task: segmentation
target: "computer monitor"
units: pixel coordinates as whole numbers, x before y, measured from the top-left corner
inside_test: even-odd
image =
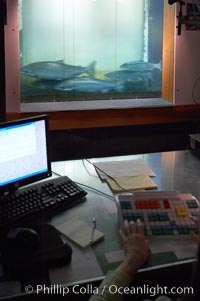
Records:
[[[52,175],[50,162],[48,154],[48,115],[43,115],[2,123],[0,123],[0,195],[4,195],[17,189],[22,186],[29,184],[48,177]]]

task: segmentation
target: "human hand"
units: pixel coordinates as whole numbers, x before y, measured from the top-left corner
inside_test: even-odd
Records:
[[[149,252],[149,244],[148,240],[146,240],[144,233],[144,229],[142,224],[139,220],[135,222],[131,221],[132,222],[125,221],[124,224],[124,232],[120,231],[125,250],[125,258],[122,264],[122,266],[123,270],[127,273],[132,277],[133,277],[137,270],[144,264],[147,259]]]

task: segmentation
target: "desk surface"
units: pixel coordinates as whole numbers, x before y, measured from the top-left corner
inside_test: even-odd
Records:
[[[117,258],[121,254],[122,246],[118,231],[119,227],[117,209],[112,193],[106,183],[100,180],[93,166],[86,161],[78,160],[70,161],[52,162],[52,171],[62,175],[66,175],[74,181],[80,183],[90,186],[90,188],[83,187],[88,193],[86,201],[52,219],[52,225],[58,225],[70,219],[77,220],[82,220],[88,223],[92,222],[94,216],[97,222],[97,228],[105,234],[105,239],[99,242],[95,245],[84,250],[78,247],[70,241],[69,242],[73,249],[73,253],[72,262],[68,265],[61,268],[49,271],[51,284],[64,284],[73,283],[77,281],[87,281],[96,278],[103,277],[107,271],[117,266],[120,262],[109,263],[108,256]],[[200,158],[195,155],[191,152],[187,151],[181,151],[157,153],[127,156],[105,158],[91,159],[92,162],[110,161],[117,160],[127,160],[141,158],[148,164],[156,175],[153,179],[156,183],[159,191],[178,191],[182,193],[191,193],[200,200]],[[160,265],[171,264],[177,262],[177,258],[173,252],[163,252],[160,254],[151,254],[149,261],[145,268]],[[111,196],[111,198],[95,191],[92,188],[97,189]]]
[[[95,258],[91,259],[83,269],[93,265],[90,275],[88,268],[86,273],[79,273],[79,279],[72,273],[69,278],[66,275],[67,269],[64,273],[65,283],[73,281],[102,276],[110,269],[115,268],[120,262],[108,263],[108,257],[115,257],[120,259],[122,247],[121,240],[118,234],[119,225],[118,224],[118,216],[115,201],[99,193],[94,192],[92,189],[86,189],[88,192],[87,201],[75,208],[63,214],[59,219],[59,223],[69,218],[80,219],[86,222],[90,223],[95,215],[97,222],[97,228],[105,234],[105,239],[92,247],[92,251],[97,259],[97,263],[95,267]],[[176,151],[174,152],[168,152],[116,157],[93,159],[90,161],[95,162],[119,160],[126,160],[142,158],[151,168],[156,175],[153,179],[156,183],[159,191],[178,191],[182,193],[190,193],[200,199],[200,170],[198,166],[200,163],[200,158],[189,151]],[[67,175],[74,181],[88,185],[112,196],[112,193],[106,183],[100,180],[93,166],[86,161],[78,160],[73,161],[56,162],[52,163],[52,170],[62,175]],[[146,268],[171,263],[177,262],[177,258],[174,252],[163,252],[160,254],[151,254]],[[54,272],[51,273],[53,281],[59,280],[63,283],[63,275]],[[189,253],[186,259],[191,258]],[[57,219],[55,219],[54,224],[57,224]]]

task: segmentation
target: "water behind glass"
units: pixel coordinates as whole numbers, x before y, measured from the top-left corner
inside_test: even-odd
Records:
[[[53,0],[20,0],[19,5],[20,39],[20,50],[21,68],[20,72],[21,84],[21,96],[22,102],[49,101],[106,99],[119,98],[150,97],[161,97],[162,63],[162,25],[163,1],[149,0]]]

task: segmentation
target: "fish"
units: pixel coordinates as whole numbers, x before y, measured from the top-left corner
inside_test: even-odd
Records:
[[[67,80],[57,84],[54,88],[57,90],[61,91],[72,92],[78,92],[93,93],[97,92],[98,93],[108,93],[108,92],[116,90],[116,91],[120,91],[123,89],[123,85],[119,82],[116,83],[103,80],[101,80],[85,77],[79,77],[81,78],[76,78],[73,80]]]
[[[162,67],[161,62],[161,61],[158,63],[145,62],[141,60],[137,61],[133,61],[127,62],[121,65],[120,68],[124,70],[135,71],[140,72],[151,71],[155,69],[157,69],[161,70]]]
[[[132,92],[143,92],[149,90],[149,83],[148,79],[136,79],[134,80],[128,80],[124,82],[124,87],[125,91],[129,93]]]
[[[27,76],[34,77],[40,80],[58,80],[56,81],[71,79],[84,73],[88,74],[92,79],[95,75],[95,61],[90,64],[89,66],[85,67],[80,66],[70,65],[64,63],[63,60],[59,60],[61,61],[46,61],[38,62],[26,65],[21,68],[20,73],[23,75]]]
[[[104,74],[108,79],[113,80],[123,81],[139,79],[149,79],[153,80],[153,74],[150,72],[136,72],[128,70],[118,70],[120,71],[115,71]]]
[[[54,85],[58,83],[58,81],[56,80],[37,80],[33,82],[32,81],[31,86],[37,89],[44,90],[51,89],[55,86]]]

